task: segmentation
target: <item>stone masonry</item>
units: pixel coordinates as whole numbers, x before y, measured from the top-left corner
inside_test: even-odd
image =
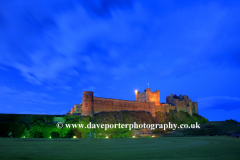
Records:
[[[80,114],[86,116],[92,115],[101,112],[127,111],[144,111],[149,112],[151,113],[153,117],[155,117],[155,113],[158,112],[169,113],[169,109],[174,110],[187,112],[191,115],[194,114],[198,114],[198,102],[192,102],[191,98],[190,100],[187,95],[182,96],[182,95],[177,96],[172,94],[166,98],[166,104],[164,103],[160,103],[160,92],[161,91],[157,90],[154,92],[150,91],[150,88],[148,88],[141,93],[139,91],[135,91],[136,101],[123,100],[107,98],[95,97],[92,95],[95,94],[91,91],[84,91],[83,94],[82,103],[78,105],[76,104],[75,103],[74,108],[71,108],[70,112],[66,114],[74,115],[72,114]]]

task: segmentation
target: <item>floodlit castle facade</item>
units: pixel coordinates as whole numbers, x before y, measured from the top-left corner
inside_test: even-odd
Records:
[[[128,111],[143,111],[150,112],[153,117],[155,117],[157,111],[158,112],[169,113],[169,110],[183,111],[189,113],[190,115],[194,114],[198,114],[198,102],[192,102],[191,98],[190,100],[187,95],[181,95],[177,96],[172,94],[166,98],[166,103],[160,103],[160,93],[158,89],[154,92],[149,89],[151,88],[148,88],[141,93],[139,91],[135,91],[136,101],[123,100],[107,98],[95,97],[93,95],[94,93],[90,91],[84,91],[83,94],[82,103],[78,105],[76,103],[74,106],[68,114],[72,115],[75,114],[80,114],[86,116],[93,115],[97,113],[104,112]]]

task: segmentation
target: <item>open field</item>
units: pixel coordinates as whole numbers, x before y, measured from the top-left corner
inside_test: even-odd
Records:
[[[220,136],[216,137],[167,137],[145,138],[130,138],[108,139],[31,139],[9,138],[0,138],[0,159],[41,159],[47,160],[48,159],[54,160],[79,159],[205,159],[239,159],[240,153],[240,138],[232,138],[224,136]]]

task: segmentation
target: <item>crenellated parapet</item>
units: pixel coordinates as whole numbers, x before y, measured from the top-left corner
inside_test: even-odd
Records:
[[[192,102],[192,101],[187,95],[183,95],[182,97],[181,93],[178,97],[175,93],[175,95],[172,94],[166,97],[166,101],[170,106],[171,104],[170,109],[174,110],[188,112],[190,115],[194,114],[198,114],[198,103],[196,102]]]

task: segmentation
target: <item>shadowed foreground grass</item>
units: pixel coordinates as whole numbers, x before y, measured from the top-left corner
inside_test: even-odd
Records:
[[[47,160],[49,159],[53,160],[84,159],[138,159],[189,159],[219,159],[239,159],[240,155],[240,138],[233,138],[222,136],[217,137],[168,137],[146,138],[130,138],[108,139],[30,139],[8,138],[0,138],[0,159],[41,159]]]

